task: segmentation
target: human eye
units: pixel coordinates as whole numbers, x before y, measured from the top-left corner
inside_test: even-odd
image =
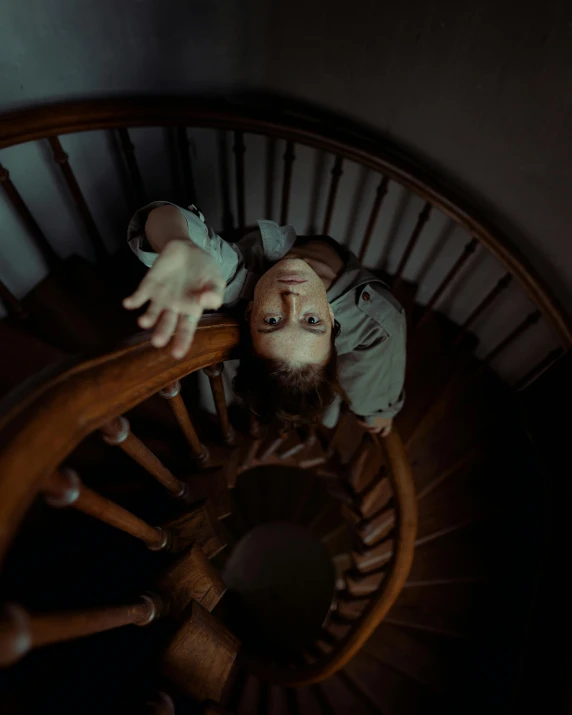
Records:
[[[311,325],[318,325],[322,322],[320,318],[316,315],[310,314],[311,315],[306,315],[304,319],[307,324]]]
[[[265,318],[264,319],[265,324],[269,325],[274,326],[278,325],[282,320],[283,319],[279,316],[269,316]]]

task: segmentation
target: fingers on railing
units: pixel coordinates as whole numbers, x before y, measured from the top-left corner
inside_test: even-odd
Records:
[[[10,604],[4,607],[4,611],[0,619],[0,665],[10,665],[18,660],[31,650],[41,646],[73,639],[131,624],[142,626],[149,624],[161,615],[162,607],[161,599],[155,594],[148,593],[143,595],[135,602],[125,605],[49,614],[29,614],[19,606]]]
[[[223,440],[227,445],[235,445],[235,432],[230,422],[223,384],[222,375],[224,368],[224,363],[216,363],[204,369],[205,374],[208,376],[218,418]]]
[[[100,495],[83,484],[76,473],[70,469],[64,468],[52,474],[42,487],[42,491],[47,502],[50,506],[58,508],[69,507],[87,514],[128,534],[143,541],[152,550],[162,550],[167,548],[169,544],[169,534],[160,527],[152,526],[114,502]]]
[[[68,155],[64,150],[58,137],[56,136],[50,136],[48,141],[52,150],[54,159],[60,167],[65,181],[69,189],[77,209],[83,221],[87,233],[91,240],[97,259],[102,260],[106,258],[108,253],[106,248],[81,189],[70,164]]]
[[[203,464],[207,462],[209,457],[207,447],[200,440],[181,395],[181,385],[178,380],[160,391],[159,395],[168,401],[169,406],[188,443],[193,457],[198,463]]]
[[[106,423],[100,428],[104,441],[110,445],[118,447],[142,467],[157,481],[163,485],[173,496],[184,498],[187,494],[187,487],[170,472],[156,456],[153,452],[146,447],[131,431],[128,420],[121,416]]]

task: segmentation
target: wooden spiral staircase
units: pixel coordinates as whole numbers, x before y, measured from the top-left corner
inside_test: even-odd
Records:
[[[30,378],[5,397],[0,428],[0,539],[2,615],[0,621],[0,703],[2,712],[161,713],[336,713],[507,712],[515,687],[540,554],[538,534],[538,472],[520,423],[514,393],[488,366],[542,318],[561,344],[517,381],[524,387],[569,348],[572,337],[566,318],[532,270],[463,204],[425,179],[421,169],[389,154],[377,140],[295,118],[165,99],[83,103],[9,115],[0,122],[2,147],[47,138],[99,257],[96,267],[76,258],[60,260],[5,170],[2,177],[7,196],[52,269],[46,279],[21,301],[2,285],[8,316],[2,323],[4,388]],[[381,174],[359,254],[365,260],[390,182],[398,181],[424,198],[423,207],[391,281],[410,318],[406,404],[390,437],[380,440],[363,433],[348,408],[336,426],[275,435],[228,406],[221,378],[224,361],[238,356],[238,325],[224,315],[203,318],[190,355],[180,362],[150,345],[147,334],[136,334],[112,349],[99,346],[134,332],[132,321],[117,306],[139,275],[132,256],[108,255],[58,135],[90,129],[116,130],[135,197],[141,198],[143,182],[127,126],[175,126],[186,196],[195,196],[185,126],[212,126],[219,132],[225,232],[230,239],[245,232],[245,134],[254,131],[285,142],[280,219],[287,222],[295,147],[300,143],[334,155],[323,229],[328,234],[344,161],[355,161]],[[294,523],[329,552],[336,577],[330,605],[298,651],[261,643],[246,613],[237,610],[222,575],[245,537],[263,524]],[[470,232],[470,241],[424,306],[415,303],[417,286],[402,276],[432,212],[443,211]],[[438,303],[479,245],[491,251],[508,272],[457,326],[437,311]],[[535,307],[485,358],[476,359],[474,326],[514,282],[520,284]],[[209,378],[218,419],[200,412],[194,400],[194,374],[203,369]],[[237,222],[232,217],[226,131],[234,131]],[[72,360],[65,355],[78,349],[92,351]]]

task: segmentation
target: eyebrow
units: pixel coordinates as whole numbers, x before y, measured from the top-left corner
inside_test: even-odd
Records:
[[[322,335],[326,334],[327,330],[327,326],[319,327],[313,327],[302,325],[303,329],[315,335]],[[276,332],[282,329],[283,325],[284,324],[280,323],[275,326],[270,326],[266,328],[260,328],[256,331],[261,334],[266,334]]]

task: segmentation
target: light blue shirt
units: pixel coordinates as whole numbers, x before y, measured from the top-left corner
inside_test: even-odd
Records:
[[[344,268],[327,292],[327,297],[336,318],[341,326],[341,333],[336,339],[339,381],[349,400],[352,411],[371,423],[375,417],[393,418],[403,406],[406,356],[406,320],[404,311],[384,282],[362,267],[354,254],[340,246]],[[223,306],[231,307],[243,300],[251,301],[256,281],[268,268],[287,254],[296,242],[297,236],[293,226],[280,226],[272,221],[258,220],[258,228],[233,244],[226,242],[207,225],[201,213],[193,206],[186,209],[176,206],[186,219],[190,240],[213,257],[220,267],[226,282]],[[133,251],[146,266],[150,267],[158,256],[150,247],[145,235],[145,225],[148,214],[156,207],[171,203],[157,200],[138,210],[130,221],[128,229],[128,242]],[[225,385],[229,388],[235,370],[231,360],[225,364]],[[324,424],[335,424],[335,415],[324,418]],[[233,394],[227,389],[227,398]]]

